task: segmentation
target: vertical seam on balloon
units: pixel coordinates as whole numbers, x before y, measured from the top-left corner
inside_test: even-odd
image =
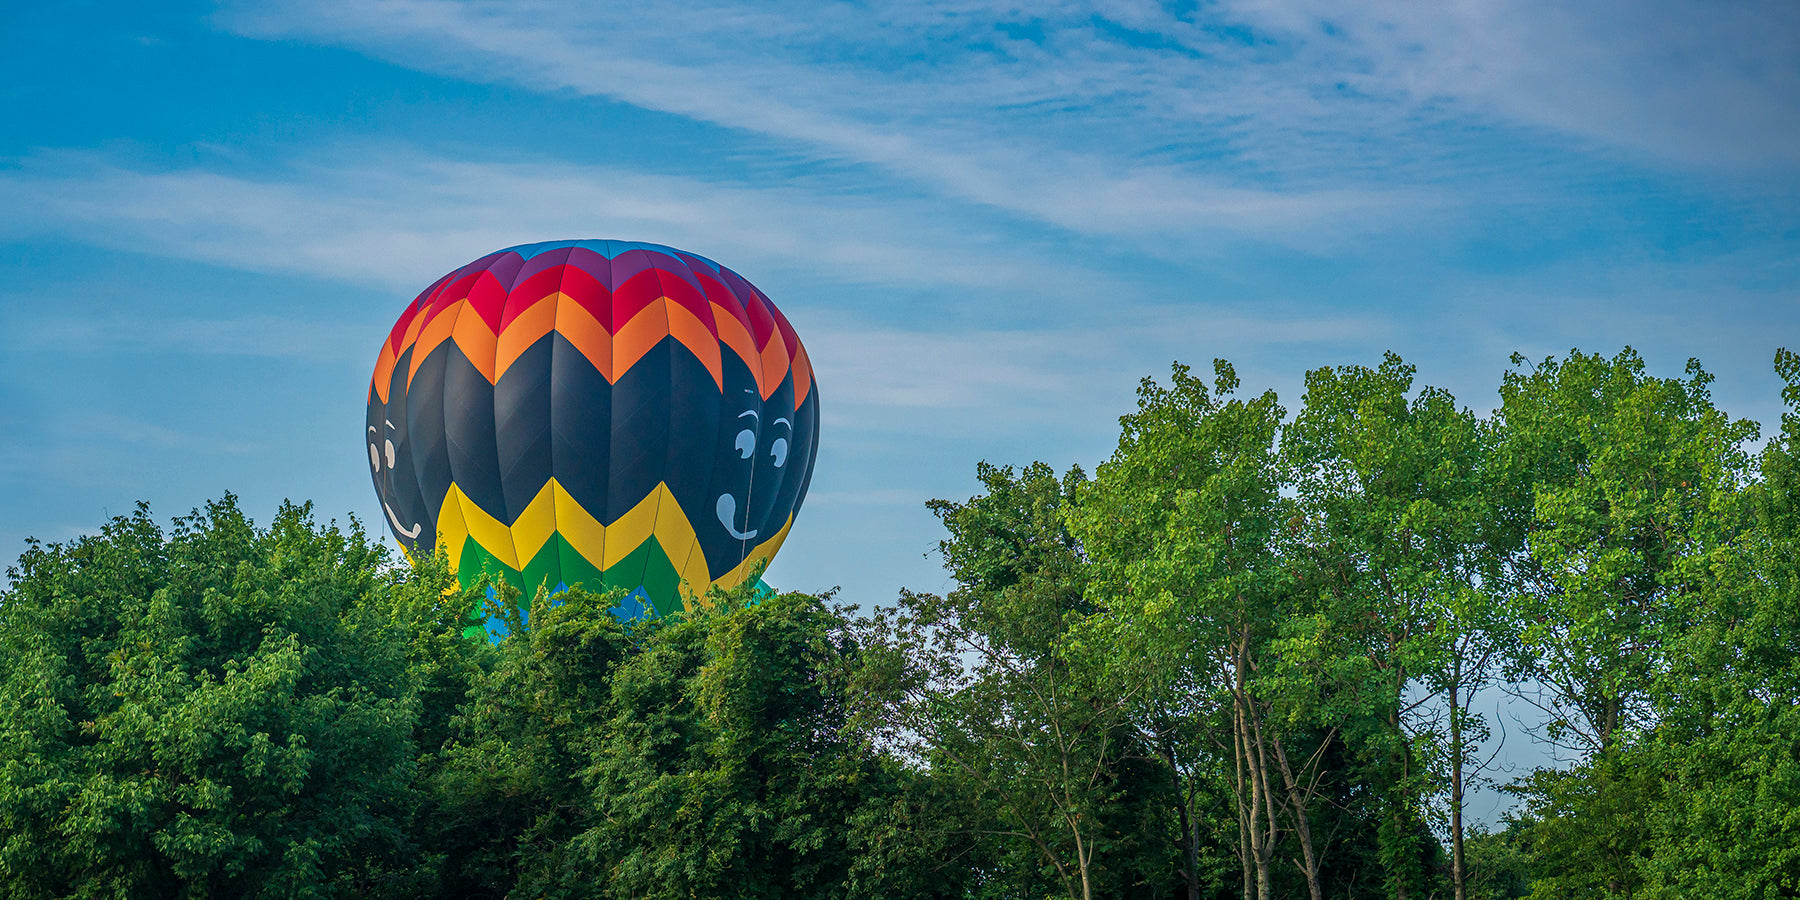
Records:
[[[434,554],[441,543],[440,523],[443,513],[443,500],[436,499],[437,507],[435,514],[431,507],[434,500],[425,489],[424,479],[426,470],[421,457],[422,447],[419,441],[411,439],[416,419],[409,410],[405,423],[408,433],[408,452],[413,458],[413,477],[432,539],[432,550]],[[435,301],[436,294],[450,281],[454,271],[445,276],[424,296],[414,301],[419,307],[412,320],[416,321],[426,313],[426,305]],[[410,370],[404,378],[403,388],[406,398],[412,397],[412,374]],[[417,353],[416,339],[409,345],[403,333],[401,344],[405,352]],[[456,570],[460,560],[448,560],[452,570]],[[390,372],[390,397],[393,378]],[[399,364],[397,354],[395,372]],[[407,330],[412,331],[410,322]]]
[[[767,389],[763,383],[765,372],[762,348],[756,346],[755,333],[752,327],[750,345],[756,354],[753,376],[757,384],[756,399],[759,408],[756,420],[756,436],[755,447],[760,449],[764,421],[767,411]],[[750,513],[755,505],[757,470],[756,452],[753,448],[744,501],[745,533],[750,533]],[[754,537],[740,540],[739,556],[736,562],[740,567],[755,549]],[[739,304],[744,306],[748,315],[749,305],[739,296]],[[735,287],[731,287],[732,293],[737,294]],[[748,281],[739,276],[747,286]]]
[[[525,578],[526,560],[519,545],[517,531],[512,526],[516,524],[531,501],[527,499],[525,507],[514,511],[507,499],[506,474],[498,457],[501,424],[500,420],[498,378],[496,378],[490,404],[495,436],[495,475],[499,479],[500,497],[503,508],[501,521],[507,525],[508,539],[513,545],[513,557],[520,575],[520,583],[525,585],[525,590],[533,590]],[[517,284],[518,274],[524,271],[524,263],[530,259],[521,254],[521,264],[509,282],[501,285],[508,300]],[[496,332],[493,355],[488,370],[497,372],[499,340]],[[534,598],[521,596],[527,609]],[[490,263],[488,273],[493,274],[498,285],[499,279]],[[502,300],[501,312],[504,317],[506,300]],[[505,257],[502,253],[496,261]]]
[[[440,400],[442,407],[440,413],[441,419],[444,423],[446,454],[446,462],[450,469],[451,481],[452,486],[460,485],[461,481],[454,467],[455,454],[447,452],[450,443],[449,430],[449,408],[451,401],[450,397],[451,393],[447,388],[442,391]],[[461,316],[469,312],[469,305],[465,300],[454,310],[451,326],[452,334],[459,323]],[[458,503],[467,498],[467,505],[462,509],[465,520],[469,518],[469,507],[477,507],[473,500],[466,497],[466,490],[458,491],[460,495]],[[446,343],[456,346],[453,340],[447,339]],[[479,281],[479,274],[475,280]],[[504,508],[501,512],[504,516]],[[516,559],[516,548],[514,555]]]
[[[509,506],[508,514],[513,520],[512,538],[515,545],[515,555],[518,559],[522,576],[531,561],[541,555],[557,534],[555,509],[554,470],[552,465],[543,484],[534,485],[534,494],[524,507],[515,513]],[[550,495],[550,533],[537,546],[529,557],[524,552],[524,548],[518,545],[519,533],[516,528],[521,522],[525,512],[531,509],[532,505],[540,500],[547,490]],[[526,246],[534,252],[528,257],[521,251],[521,266],[514,274],[512,283],[507,288],[507,300],[502,312],[503,322],[513,309],[514,295],[529,278],[525,275],[525,267],[534,259],[547,253],[553,254],[564,248],[552,246],[555,242],[542,242]],[[496,334],[496,371],[498,370],[499,338],[516,326],[523,328],[520,321],[525,311],[533,310],[541,303],[555,301],[554,293],[548,296],[542,295],[535,298],[526,295],[525,304],[520,314],[514,316]],[[549,572],[545,574],[546,586],[553,588],[556,582],[548,579],[560,580],[561,568],[560,552],[552,547],[554,560]],[[546,406],[542,439],[553,442],[548,427],[548,408],[552,399],[547,387],[540,400]],[[495,414],[497,447],[500,439],[500,419],[498,403],[501,395],[498,377],[495,382]],[[532,341],[550,339],[550,351],[553,355],[555,341],[547,333]],[[502,491],[505,492],[508,470],[502,469]],[[524,358],[524,351],[512,358],[514,363]],[[525,583],[529,585],[530,581],[526,578]],[[554,315],[554,306],[550,311]],[[515,467],[520,463],[515,461]]]
[[[773,488],[774,496],[771,501],[781,496],[794,469],[788,463],[792,463],[795,440],[797,436],[796,424],[798,417],[798,403],[793,403],[794,409],[787,413],[789,420],[787,437],[789,446],[788,455],[779,470],[779,475]],[[776,515],[783,513],[771,504],[770,513]],[[785,380],[793,381],[791,368]],[[794,393],[790,389],[790,397]]]
[[[677,598],[681,600],[686,608],[686,600],[683,594],[683,587],[696,592],[695,605],[697,609],[703,597],[700,596],[698,586],[689,583],[686,574],[693,555],[698,549],[699,544],[697,534],[696,539],[688,546],[687,551],[677,569],[678,580],[677,585]]]
[[[683,509],[683,515],[689,519],[689,526],[695,533],[695,538],[678,568],[680,578],[677,590],[679,595],[682,585],[694,592],[696,607],[705,605],[713,574],[700,548],[699,529],[694,526],[689,512]],[[701,287],[705,315],[710,321],[703,320],[703,324],[709,325],[721,349],[721,355],[718,386],[720,393],[720,414],[713,424],[711,439],[716,446],[717,434],[724,420],[724,390],[725,354],[729,349],[716,337],[718,333],[717,306]],[[695,553],[700,553],[706,579],[704,583],[690,583],[686,577]],[[703,509],[713,498],[713,477],[716,467],[716,461],[703,479],[704,488],[700,500]],[[702,277],[697,271],[696,281]]]
[[[662,340],[668,360],[668,405],[672,414],[675,401],[675,368],[672,350],[666,342],[672,339],[668,306],[669,302],[667,286],[663,279],[663,272],[649,252],[644,251],[657,283],[659,296],[657,301],[664,317],[664,336]],[[664,439],[664,457],[661,471],[665,476],[673,470],[675,450],[673,415],[667,415],[663,417]],[[662,497],[666,490],[658,493],[657,508],[651,519],[650,537],[645,540],[655,539],[660,522]],[[647,578],[650,559],[647,553],[644,562],[644,571],[640,574],[639,583],[641,586]],[[675,600],[680,601],[680,593],[678,585]]]
[[[621,282],[618,271],[620,257],[639,249],[633,242],[607,240],[606,244],[609,254],[609,279],[613,285],[609,288],[607,339],[610,343],[609,357],[616,362],[619,352],[617,337],[624,323],[618,322],[614,295]],[[611,501],[613,487],[612,468],[615,462],[612,458],[614,436],[618,433],[621,424],[618,387],[626,370],[615,365],[615,377],[610,380],[609,401],[611,405],[607,443],[609,456],[608,467],[607,504]],[[623,551],[617,560],[612,558],[612,543],[609,539],[603,550],[603,571],[609,572],[632,553],[636,547]],[[632,504],[614,520],[614,524],[624,519],[647,498],[633,498]],[[651,512],[651,534],[660,504],[659,496]],[[621,567],[620,574],[629,581],[629,574]],[[602,511],[602,521],[611,512],[607,509]],[[625,249],[615,249],[615,244]]]
[[[552,299],[552,321],[550,349],[549,391],[549,412],[547,416],[551,477],[554,482],[558,472],[555,448],[557,442],[555,413],[558,386],[556,382],[556,362],[559,331],[556,326],[561,314],[560,304],[569,299],[567,291],[570,268],[574,266],[574,247],[572,247],[559,277],[556,294]],[[558,574],[564,584],[568,584],[563,557],[563,548],[559,546]],[[559,516],[555,522],[557,535],[561,533],[562,524]],[[565,539],[565,546],[577,553],[581,552]],[[604,563],[603,549],[601,555]]]
[[[798,477],[798,467],[790,465],[794,460],[798,434],[799,414],[801,403],[797,391],[798,377],[793,365],[796,354],[789,353],[789,369],[784,378],[794,385],[789,394],[793,399],[788,428],[788,454],[781,469],[781,474],[775,487],[775,494],[778,498],[783,494],[791,478]],[[771,506],[771,514],[783,514],[783,510],[778,510]],[[791,508],[785,513],[791,516]],[[808,459],[809,464],[811,457],[809,452]]]
[[[816,394],[817,388],[816,380],[812,388],[815,392],[813,398],[815,409],[813,416],[812,431],[810,440],[809,455],[805,475],[797,490],[795,504],[789,515],[796,515],[810,486],[810,479],[815,469],[820,435],[822,402]]]

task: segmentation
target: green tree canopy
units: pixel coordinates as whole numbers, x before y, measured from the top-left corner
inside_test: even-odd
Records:
[[[388,576],[383,552],[356,527],[316,526],[306,506],[283,505],[269,528],[255,528],[229,495],[162,531],[143,508],[108,523],[99,534],[61,544],[31,545],[11,574],[13,583],[0,600],[0,833],[0,893],[15,897],[274,896],[405,891],[416,853],[407,833],[419,706],[408,664],[409,634],[375,609],[374,598],[402,589],[433,596],[443,589],[430,568]]]

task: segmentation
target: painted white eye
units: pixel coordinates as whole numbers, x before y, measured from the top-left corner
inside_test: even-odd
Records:
[[[390,439],[385,442],[385,453],[388,466],[391,468],[395,465],[396,454],[395,447]]]
[[[735,448],[739,451],[741,459],[749,459],[754,452],[756,437],[753,431],[749,429],[744,429],[738,433],[735,443]]]
[[[771,445],[771,454],[774,460],[773,464],[776,468],[780,468],[784,466],[786,460],[788,449],[788,442],[786,438],[776,438]]]
[[[369,454],[372,470],[378,473],[381,467],[379,451],[374,443],[369,443]]]

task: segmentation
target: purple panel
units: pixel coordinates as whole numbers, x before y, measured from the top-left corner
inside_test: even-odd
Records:
[[[640,249],[631,249],[617,255],[611,261],[612,280],[611,286],[615,288],[640,272],[653,267],[648,252]]]
[[[612,261],[604,255],[583,247],[573,247],[570,251],[567,261],[568,265],[578,268],[592,276],[610,291],[614,286]]]
[[[564,264],[574,248],[555,248],[533,256],[524,262],[515,275],[513,283],[508,285],[509,290],[533,276],[547,269]]]
[[[517,282],[517,277],[525,262],[519,254],[508,252],[495,259],[489,264],[488,269],[496,278],[503,290],[510,292]]]
[[[662,273],[679,277],[687,282],[696,292],[704,294],[704,288],[688,263],[678,256],[651,251],[650,255],[654,266]]]

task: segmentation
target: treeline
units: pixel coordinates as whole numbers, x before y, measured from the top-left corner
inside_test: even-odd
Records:
[[[1513,362],[1492,415],[1478,417],[1401,362],[1314,370],[1292,415],[1272,393],[1244,398],[1227,363],[1205,380],[1178,365],[1165,384],[1146,379],[1114,454],[1093,473],[980,465],[981,495],[931,504],[947,530],[939,549],[958,586],[944,596],[906,592],[865,615],[826,596],[723,594],[686,617],[620,624],[610,594],[539,595],[498,645],[461,636],[482,588],[459,593],[442,561],[399,566],[357,527],[318,526],[305,507],[285,506],[266,529],[249,523],[229,496],[163,530],[143,507],[86,538],[28,547],[0,604],[0,895],[23,898],[77,896],[1252,898],[1800,898],[1800,355],[1776,355],[1789,413],[1758,451],[1759,427],[1715,408],[1697,363],[1680,379],[1653,378],[1631,352]],[[1572,763],[1508,779],[1494,765],[1504,741],[1555,744]],[[1517,812],[1495,829],[1469,827],[1466,797],[1497,777],[1518,797]],[[1483,715],[1503,702],[1534,730]]]

